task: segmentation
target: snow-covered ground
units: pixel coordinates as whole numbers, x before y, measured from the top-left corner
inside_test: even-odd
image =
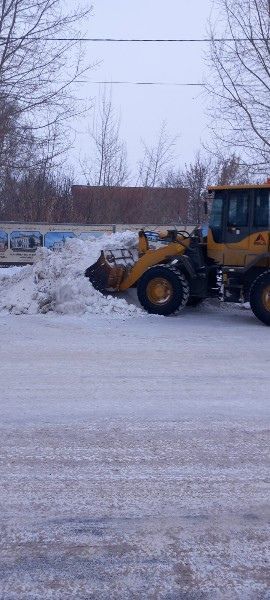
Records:
[[[270,597],[267,546],[269,538],[269,397],[270,329],[264,326],[244,307],[229,307],[208,301],[198,309],[186,309],[175,318],[149,317],[134,303],[134,291],[121,298],[101,296],[84,277],[84,269],[95,261],[102,247],[115,248],[125,246],[136,254],[134,233],[126,232],[98,240],[87,241],[69,240],[61,254],[42,249],[34,266],[0,270],[1,453],[0,458],[0,600],[70,600],[157,599],[210,600],[223,599],[264,600]]]
[[[124,306],[122,319],[119,305],[116,310],[81,310],[79,315],[38,314],[36,300],[21,294],[33,275],[21,288],[15,272],[14,286],[17,290],[17,308],[7,306],[7,296],[15,300],[5,279],[0,320],[1,417],[0,535],[0,600],[90,600],[133,599],[216,600],[220,599],[263,600],[270,598],[267,546],[269,539],[269,437],[270,329],[262,325],[248,310],[207,304],[197,309],[186,309],[176,317],[149,317]],[[55,287],[52,291],[53,307],[57,306]],[[17,310],[21,297],[25,305],[22,311]]]

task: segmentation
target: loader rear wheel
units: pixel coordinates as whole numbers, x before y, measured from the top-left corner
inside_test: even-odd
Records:
[[[261,274],[253,283],[250,290],[250,302],[251,308],[256,317],[260,320],[266,325],[270,326],[270,271]]]
[[[140,279],[137,286],[137,293],[139,301],[146,311],[150,313],[167,316],[184,307],[188,301],[189,293],[189,286],[186,277],[179,271],[169,267],[160,265],[148,269]]]

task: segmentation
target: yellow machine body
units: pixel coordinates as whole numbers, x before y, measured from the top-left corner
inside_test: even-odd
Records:
[[[149,248],[147,238],[141,234],[139,238],[139,258],[130,271],[126,272],[119,286],[119,290],[126,290],[134,285],[145,271],[152,266],[162,263],[168,259],[183,255],[190,242],[188,239],[181,238],[181,236],[177,236],[175,240],[159,248],[153,249]],[[166,239],[169,234],[160,234],[161,238]]]
[[[243,240],[229,244],[215,242],[213,236],[211,229],[210,228],[207,238],[207,249],[208,257],[213,259],[217,263],[226,266],[235,266],[244,267],[249,265],[260,256],[262,257],[257,266],[270,267],[269,258],[265,258],[262,256],[270,250],[270,236],[269,231],[265,230],[261,231],[259,239],[258,238],[258,233],[253,233],[244,238]]]
[[[190,243],[190,237],[186,237],[173,230],[165,232],[159,232],[158,236],[161,243],[159,247],[152,248],[144,231],[140,231],[138,240],[137,251],[138,257],[135,261],[131,252],[124,249],[120,249],[117,256],[111,251],[104,250],[96,263],[87,269],[86,275],[97,289],[101,291],[124,291],[135,285],[140,278],[149,268],[184,254]]]
[[[262,267],[269,268],[270,264],[269,260],[270,244],[269,217],[270,219],[270,183],[266,183],[258,185],[212,186],[208,188],[209,194],[213,196],[213,202],[217,202],[220,198],[223,202],[222,215],[222,219],[220,223],[220,236],[215,236],[214,228],[211,223],[211,217],[207,239],[207,256],[212,259],[217,263],[223,266],[247,267],[255,261],[258,267]],[[265,218],[256,223],[256,209],[263,200],[264,202]],[[257,261],[261,255],[261,261]],[[242,212],[239,215],[239,208]]]
[[[195,306],[208,297],[218,297],[227,302],[236,302],[249,301],[254,314],[265,324],[270,325],[270,182],[261,185],[217,186],[208,188],[208,196],[211,203],[211,209],[207,235],[204,235],[204,228],[195,228],[191,234],[186,231],[169,231],[162,233],[140,231],[136,252],[122,248],[115,252],[104,250],[96,263],[88,268],[85,273],[95,288],[103,292],[124,291],[136,285],[138,298],[142,306],[150,313],[168,315],[173,313],[187,305]]]

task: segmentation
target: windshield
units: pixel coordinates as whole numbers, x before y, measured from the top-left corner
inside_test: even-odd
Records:
[[[269,190],[265,189],[260,189],[255,191],[254,204],[254,220],[253,225],[255,228],[270,229],[270,194]]]

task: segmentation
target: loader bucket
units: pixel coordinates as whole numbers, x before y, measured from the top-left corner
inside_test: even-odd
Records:
[[[116,250],[116,254],[111,251],[106,252],[102,251],[98,260],[92,265],[86,269],[85,274],[92,284],[94,288],[103,293],[113,291],[117,292],[128,268],[134,264],[132,253],[125,249]]]

